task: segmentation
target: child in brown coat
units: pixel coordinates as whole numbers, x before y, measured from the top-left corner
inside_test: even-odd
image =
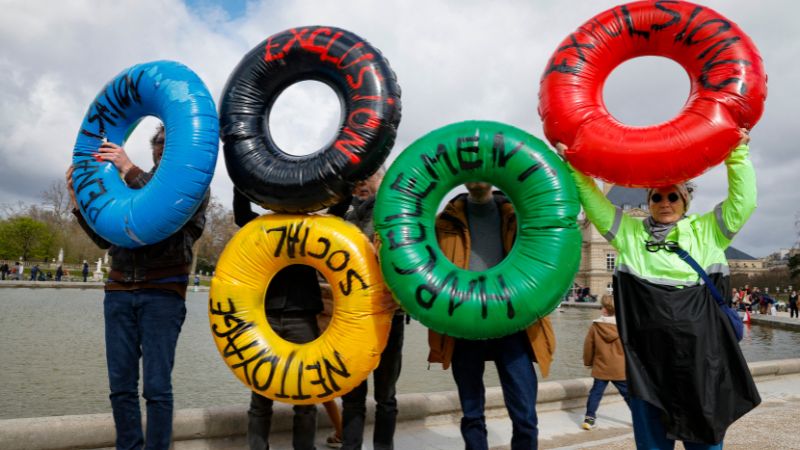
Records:
[[[584,366],[592,366],[592,375],[594,382],[588,397],[585,418],[581,428],[589,430],[595,427],[596,412],[609,381],[613,383],[627,403],[629,399],[625,379],[625,362],[622,344],[617,329],[612,295],[604,295],[601,300],[601,317],[593,321],[585,339],[583,352]]]

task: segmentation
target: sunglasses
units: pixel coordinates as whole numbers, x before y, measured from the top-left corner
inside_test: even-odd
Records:
[[[664,196],[662,194],[658,193],[654,193],[650,198],[651,202],[655,203],[659,203],[663,200]],[[674,192],[672,192],[667,195],[667,198],[670,203],[674,203],[678,201],[680,198],[678,194]]]

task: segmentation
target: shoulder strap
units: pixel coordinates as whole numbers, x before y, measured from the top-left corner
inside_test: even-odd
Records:
[[[726,304],[720,293],[705,271],[685,250],[677,246],[672,248],[678,256],[693,268],[703,280],[708,287],[716,301],[721,306],[726,306]]]

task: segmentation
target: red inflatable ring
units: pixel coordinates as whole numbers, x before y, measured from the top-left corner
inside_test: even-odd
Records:
[[[669,185],[687,180],[722,162],[740,139],[737,128],[752,128],[760,118],[767,93],[766,76],[760,54],[748,36],[734,23],[708,8],[681,1],[641,1],[615,7],[590,19],[562,42],[550,60],[541,78],[539,112],[543,121],[545,134],[551,143],[562,142],[569,147],[566,156],[572,165],[585,173],[619,185],[641,187]],[[691,92],[686,104],[677,116],[661,124],[642,127],[627,126],[609,115],[602,98],[603,84],[613,69],[626,60],[647,55],[667,57],[681,64],[691,77]]]

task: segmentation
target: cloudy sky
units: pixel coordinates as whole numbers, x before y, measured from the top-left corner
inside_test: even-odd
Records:
[[[403,118],[391,160],[415,139],[438,127],[462,120],[479,119],[506,122],[543,138],[537,107],[540,75],[553,51],[565,36],[594,15],[619,3],[610,0],[528,1],[427,0],[365,1],[274,1],[146,0],[90,1],[0,0],[0,203],[38,202],[42,190],[63,178],[79,126],[91,101],[101,88],[122,69],[141,62],[163,59],[179,60],[198,73],[217,100],[229,74],[245,53],[270,35],[298,25],[329,25],[347,29],[370,41],[388,57],[402,87]],[[797,82],[800,78],[800,35],[796,23],[800,8],[791,1],[714,0],[703,3],[737,23],[759,46],[769,77],[769,95],[764,116],[752,133],[752,157],[758,174],[759,208],[733,245],[757,257],[795,244],[800,180],[800,159],[796,151],[800,112]],[[625,122],[638,125],[658,123],[677,113],[687,97],[689,86],[685,72],[674,62],[657,58],[643,58],[620,65],[607,82],[604,98],[611,112]],[[333,93],[307,83],[282,96],[272,126],[281,145],[310,149],[329,137],[340,113]],[[727,185],[723,167],[716,167],[698,179],[699,190],[691,211],[707,211],[724,198]],[[149,168],[148,138],[157,122],[152,119],[143,122],[126,145],[135,163]],[[212,186],[213,194],[230,205],[232,185],[220,156]]]

